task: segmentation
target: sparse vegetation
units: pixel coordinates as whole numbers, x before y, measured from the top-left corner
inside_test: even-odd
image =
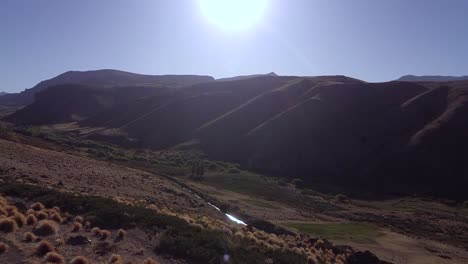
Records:
[[[82,224],[79,222],[75,222],[73,225],[72,232],[77,232],[81,230],[82,228]]]
[[[30,208],[33,210],[38,211],[44,210],[45,208],[45,207],[42,203],[38,202],[36,202],[32,204]]]
[[[16,212],[10,217],[10,218],[14,220],[17,224],[17,226],[20,228],[27,224],[26,218],[22,213]]]
[[[2,218],[4,219],[0,219],[0,231],[6,233],[11,233],[16,231],[18,227],[17,223],[13,219],[7,218]]]
[[[117,238],[121,240],[125,238],[126,234],[126,231],[122,229],[119,229],[117,233]]]
[[[33,224],[37,223],[38,220],[34,214],[29,214],[28,216],[27,214],[26,221],[27,225],[35,225]]]
[[[45,220],[38,222],[36,226],[34,227],[33,232],[35,235],[42,236],[48,236],[56,234],[59,228],[56,222],[48,220]]]
[[[323,238],[332,239],[344,239],[360,243],[373,243],[375,238],[381,235],[378,228],[371,225],[350,223],[286,223],[285,225],[292,228],[296,229],[303,233],[309,234]]]
[[[105,240],[111,237],[112,235],[110,231],[106,230],[101,230],[99,233],[100,238],[101,240]]]
[[[40,244],[36,247],[35,251],[35,255],[39,256],[43,256],[50,252],[54,251],[54,248],[48,241],[44,240],[39,243]]]
[[[2,242],[0,242],[0,254],[6,253],[8,251],[9,247],[6,243]]]
[[[64,257],[59,254],[55,252],[50,252],[46,254],[44,260],[48,263],[60,264],[64,264],[65,262]]]
[[[90,264],[90,263],[87,258],[86,258],[83,256],[76,256],[78,257],[74,257],[70,262],[70,264]]]
[[[24,233],[23,237],[23,241],[28,242],[26,243],[35,242],[37,240],[37,236],[32,233],[33,232],[27,232],[25,233]]]
[[[121,264],[122,262],[122,257],[120,255],[116,254],[112,254],[107,263],[110,264]]]

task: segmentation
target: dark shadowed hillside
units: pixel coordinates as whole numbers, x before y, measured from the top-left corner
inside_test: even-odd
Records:
[[[204,82],[215,80],[209,76],[183,75],[145,75],[115,70],[105,70],[85,71],[72,71],[66,72],[48,80],[43,81],[35,86],[20,93],[7,95],[0,99],[0,105],[26,105],[33,102],[35,94],[49,87],[64,84],[79,84],[95,86],[145,86],[152,85],[175,86],[181,86]]]
[[[5,92],[0,92],[0,96],[3,96],[9,94]]]
[[[26,107],[5,118],[6,121],[13,122],[17,124],[26,124],[39,125],[65,123],[83,120],[87,118],[98,114],[103,111],[139,98],[168,92],[172,88],[160,87],[130,86],[106,87],[102,87],[81,85],[65,84],[50,87],[47,89],[36,94],[36,99],[33,103]]]
[[[78,121],[80,126],[98,128],[86,133],[87,137],[119,143],[135,147],[169,148],[188,141],[196,142],[210,158],[237,162],[250,169],[291,178],[301,178],[310,186],[329,186],[344,192],[365,193],[416,193],[445,196],[460,199],[467,196],[462,187],[466,185],[468,142],[464,136],[468,131],[467,82],[403,82],[369,83],[343,76],[295,77],[269,75],[239,80],[201,83],[177,88],[120,87],[104,88],[77,86],[51,88],[39,94],[36,102],[6,119],[19,124],[45,124]]]

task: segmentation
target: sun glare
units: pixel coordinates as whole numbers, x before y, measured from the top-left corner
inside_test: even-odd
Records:
[[[202,12],[207,19],[212,23],[224,29],[231,30],[243,30],[251,27],[260,20],[267,5],[268,0],[199,0]]]

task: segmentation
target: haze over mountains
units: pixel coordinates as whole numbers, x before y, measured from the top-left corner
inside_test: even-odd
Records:
[[[434,195],[459,199],[467,198],[465,187],[468,183],[465,175],[468,170],[468,141],[465,136],[468,130],[468,81],[419,83],[403,82],[369,83],[344,76],[321,76],[313,77],[279,76],[272,74],[226,79],[218,82],[207,76],[157,76],[137,75],[118,71],[104,70],[88,72],[68,72],[41,83],[28,91],[0,99],[5,104],[32,103],[4,119],[17,124],[43,125],[76,122],[80,127],[94,128],[94,132],[84,136],[133,147],[151,147],[156,149],[189,147],[200,148],[211,158],[236,162],[247,168],[275,175],[303,179],[306,184],[316,186],[329,186],[356,193],[393,193]]]

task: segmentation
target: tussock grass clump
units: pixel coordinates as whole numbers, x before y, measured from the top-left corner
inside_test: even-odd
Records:
[[[36,215],[37,211],[30,209],[29,208],[26,212],[26,215],[31,215],[29,214]]]
[[[56,247],[64,245],[65,243],[64,239],[56,239],[55,241],[55,245]]]
[[[74,219],[75,222],[79,222],[79,223],[83,224],[84,220],[82,216],[76,216]]]
[[[23,240],[28,243],[33,242],[35,242],[37,240],[37,236],[35,235],[31,232],[25,232],[23,236]]]
[[[0,242],[0,254],[6,253],[8,251],[9,247],[6,243],[2,242]]]
[[[4,219],[0,219],[0,231],[6,233],[11,233],[16,231],[18,227],[17,223],[13,219],[7,218],[2,218]]]
[[[100,234],[100,238],[101,240],[105,240],[111,237],[112,235],[110,231],[106,230],[101,230]]]
[[[51,209],[57,212],[58,213],[62,212],[61,211],[59,207],[55,206]]]
[[[17,213],[19,213],[18,209],[17,208],[17,207],[9,205],[5,207],[8,216],[12,216]]]
[[[29,214],[28,216],[27,214],[26,220],[26,224],[28,225],[32,225],[36,224],[38,220],[36,216],[33,214]]]
[[[149,258],[145,259],[142,263],[143,264],[159,264],[159,262],[151,258]]]
[[[8,212],[4,209],[1,207],[0,208],[0,216],[7,216],[8,214]]]
[[[63,218],[61,217],[59,213],[55,212],[51,214],[49,218],[49,219],[54,221],[60,224],[63,222]]]
[[[53,221],[48,220],[44,220],[39,222],[38,223],[33,230],[33,233],[40,236],[49,236],[57,233],[59,228],[57,224]]]
[[[64,257],[59,254],[55,252],[50,252],[45,255],[45,259],[46,263],[63,264],[65,263],[65,261]]]
[[[44,240],[39,243],[39,244],[36,248],[34,254],[38,256],[43,256],[50,252],[54,251],[54,249],[52,245],[47,241]]]
[[[48,214],[46,212],[42,211],[41,211],[37,213],[36,216],[38,220],[44,220],[48,218]]]
[[[16,222],[19,228],[24,227],[22,226],[26,225],[26,218],[23,214],[19,213],[15,213],[14,215],[9,218],[13,219]]]
[[[100,236],[101,234],[101,229],[98,227],[94,227],[91,229],[91,233],[95,236]]]
[[[117,238],[121,240],[125,238],[124,237],[126,236],[126,231],[122,229],[119,229],[117,233]]]
[[[110,264],[121,264],[122,262],[122,257],[120,255],[116,254],[112,254],[107,263]]]
[[[70,264],[90,264],[90,263],[85,257],[81,256],[78,256],[74,258],[70,261]]]
[[[40,211],[45,209],[45,207],[42,203],[38,202],[33,203],[30,207],[31,209],[36,211]]]
[[[72,232],[76,232],[75,233],[81,230],[82,228],[82,224],[79,222],[75,222],[73,225]]]

